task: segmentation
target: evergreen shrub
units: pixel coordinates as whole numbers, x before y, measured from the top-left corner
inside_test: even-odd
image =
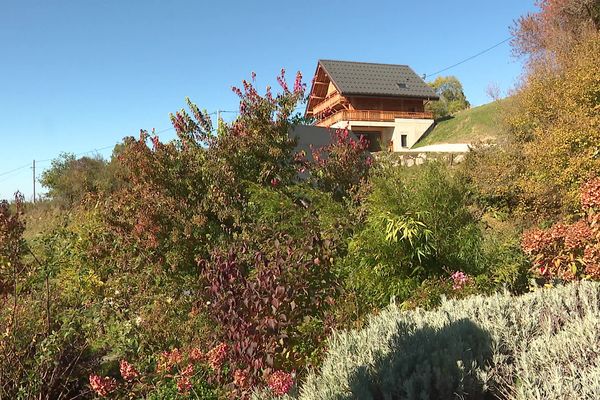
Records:
[[[297,392],[296,398],[305,400],[322,399],[439,399],[457,398],[468,399],[493,398],[535,399],[600,398],[600,354],[597,350],[600,343],[600,284],[584,281],[564,286],[540,290],[517,297],[505,293],[488,296],[475,296],[461,300],[446,301],[435,311],[404,311],[393,305],[372,318],[364,329],[337,333],[330,338],[328,355],[319,371],[311,373]],[[255,398],[269,398],[267,393],[256,393]]]

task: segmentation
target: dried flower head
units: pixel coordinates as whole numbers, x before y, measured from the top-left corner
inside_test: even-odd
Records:
[[[276,371],[271,374],[268,379],[268,385],[270,389],[274,394],[280,396],[289,393],[294,384],[293,378],[291,374],[283,371]]]
[[[108,395],[114,391],[118,387],[117,383],[115,379],[110,377],[101,377],[97,375],[89,375],[89,382],[91,387],[99,396],[104,397]]]
[[[221,367],[225,359],[227,350],[227,346],[225,343],[221,343],[207,353],[208,364],[215,370],[219,370]]]
[[[132,364],[131,364],[125,360],[121,360],[120,363],[120,372],[123,379],[129,382],[135,379],[135,378],[139,377],[139,373]]]

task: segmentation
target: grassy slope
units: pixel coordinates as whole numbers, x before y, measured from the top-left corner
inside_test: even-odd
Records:
[[[501,102],[494,102],[466,110],[458,113],[451,118],[443,121],[438,122],[432,131],[413,147],[419,147],[427,145],[442,143],[471,143],[478,140],[493,139],[498,137],[500,133],[500,116]]]

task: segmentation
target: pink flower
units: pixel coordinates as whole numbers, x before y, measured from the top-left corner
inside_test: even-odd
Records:
[[[273,178],[271,181],[271,186],[274,187],[278,186],[280,182],[281,181],[277,178]]]
[[[177,379],[177,387],[179,392],[182,393],[187,393],[192,387],[191,381],[190,381],[189,377],[183,376]]]
[[[158,372],[169,372],[175,365],[179,364],[182,360],[182,355],[179,349],[176,348],[171,351],[166,351],[162,353],[158,362],[157,369]]]
[[[451,276],[452,279],[454,283],[453,284],[453,289],[456,290],[462,289],[470,280],[470,277],[466,274],[465,273],[460,271],[455,271]]]
[[[116,389],[118,385],[115,379],[110,377],[101,377],[97,375],[90,375],[89,380],[91,388],[101,397],[105,397]]]
[[[300,71],[298,71],[296,77],[294,85],[294,93],[296,94],[300,93],[304,91],[304,86],[302,83],[302,75]]]
[[[192,364],[188,364],[188,366],[184,369],[182,370],[180,375],[183,377],[188,377],[192,376],[194,372],[194,368]]]
[[[202,360],[204,357],[204,355],[200,349],[196,348],[195,348],[191,350],[189,355],[189,359],[194,362],[198,362]]]
[[[227,346],[225,343],[221,343],[207,353],[208,363],[211,367],[211,368],[215,370],[219,370],[223,363],[225,359],[227,350]]]
[[[132,364],[129,363],[125,360],[121,360],[120,363],[120,372],[123,379],[129,382],[133,380],[139,376],[139,373]]]
[[[283,371],[276,371],[269,376],[268,381],[268,385],[271,391],[276,395],[280,396],[288,393],[294,385],[293,378],[291,374]]]

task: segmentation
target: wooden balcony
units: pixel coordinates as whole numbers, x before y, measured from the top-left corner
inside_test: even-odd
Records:
[[[340,121],[360,121],[383,122],[392,122],[397,118],[420,119],[433,119],[433,114],[430,112],[415,112],[393,111],[365,110],[341,110],[317,122],[316,125],[321,126],[328,127]]]
[[[321,102],[314,106],[312,111],[314,115],[318,115],[322,112],[328,109],[332,108],[336,105],[347,102],[345,101],[347,100],[336,91],[324,98]]]

